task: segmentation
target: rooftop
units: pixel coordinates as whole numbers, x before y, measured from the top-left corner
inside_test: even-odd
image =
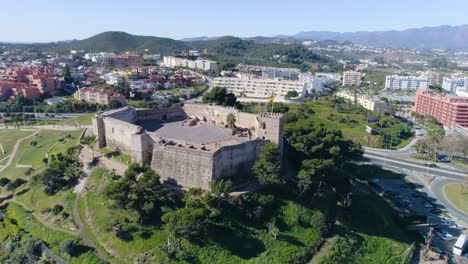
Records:
[[[176,145],[198,149],[205,147],[205,150],[209,150],[214,151],[224,146],[240,144],[249,141],[248,132],[244,131],[239,135],[232,135],[232,129],[221,126],[192,119],[185,119],[187,120],[163,123],[152,120],[144,121],[139,124],[145,128],[150,136],[152,136],[157,143],[162,139],[169,143],[170,142],[175,143],[171,145]],[[253,135],[252,138],[256,138]]]

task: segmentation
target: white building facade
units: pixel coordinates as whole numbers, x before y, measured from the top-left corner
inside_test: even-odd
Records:
[[[429,85],[429,80],[427,76],[404,76],[393,75],[389,76],[386,76],[385,89],[396,90],[417,90],[421,89],[423,90],[427,90]]]
[[[442,84],[442,88],[452,94],[456,94],[458,90],[467,90],[468,88],[468,77],[444,77],[443,80]]]
[[[214,86],[226,88],[227,91],[235,94],[240,99],[245,98],[260,99],[264,99],[268,100],[271,96],[275,96],[275,101],[284,101],[286,94],[290,91],[296,91],[301,99],[307,94],[306,85],[304,82],[275,79],[264,79],[244,78],[222,77],[214,78]]]
[[[347,71],[343,73],[343,80],[342,85],[346,85],[355,86],[359,85],[361,83],[362,73],[354,71]]]
[[[163,59],[163,65],[172,68],[176,67],[180,67],[192,69],[197,69],[205,71],[215,72],[217,69],[217,62],[203,59],[191,60],[183,58],[179,58],[171,56],[164,56]]]

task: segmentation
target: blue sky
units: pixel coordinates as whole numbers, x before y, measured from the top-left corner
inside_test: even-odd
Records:
[[[468,1],[464,0],[314,0],[183,0],[176,1],[142,0],[26,0],[0,0],[1,16],[0,41],[40,42],[86,38],[98,33],[111,30],[124,31],[133,34],[150,35],[180,39],[186,37],[232,35],[244,37],[261,35],[268,36],[280,34],[294,34],[300,31],[318,30],[343,32],[350,31],[398,30],[415,27],[468,24],[468,18],[464,15],[468,8]]]

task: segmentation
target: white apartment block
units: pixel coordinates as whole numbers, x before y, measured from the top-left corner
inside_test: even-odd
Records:
[[[306,86],[304,82],[286,80],[276,79],[263,79],[245,78],[223,77],[214,78],[214,86],[226,88],[227,91],[234,93],[238,97],[245,97],[255,99],[269,99],[272,95],[275,97],[275,101],[283,101],[285,100],[284,96],[290,91],[296,91],[299,95],[300,98],[304,97],[306,93]]]
[[[443,80],[442,84],[442,88],[452,94],[454,94],[458,91],[456,90],[464,90],[468,89],[468,77],[444,77]]]
[[[382,114],[383,114],[387,111],[388,107],[388,103],[375,99],[365,95],[359,94],[354,95],[354,94],[348,91],[340,91],[336,93],[336,96],[343,98],[352,102],[356,101],[356,103],[369,110],[375,112]]]
[[[270,79],[279,78],[285,80],[298,80],[300,72],[300,69],[294,68],[280,68],[270,67],[266,67],[262,69],[262,78],[265,79]]]
[[[429,85],[428,77],[426,76],[419,76],[421,77],[413,76],[404,76],[392,75],[390,76],[386,76],[385,89],[398,90],[419,90],[417,89],[427,90]]]
[[[342,85],[346,85],[355,86],[359,85],[361,83],[362,73],[354,71],[347,71],[343,73],[343,80]]]
[[[200,59],[194,60],[190,60],[183,58],[179,58],[171,56],[164,56],[163,59],[163,65],[172,68],[176,67],[180,67],[192,69],[197,69],[206,71],[215,72],[217,69],[217,62],[208,60]]]
[[[300,82],[304,82],[306,85],[306,89],[310,92],[313,90],[317,91],[321,91],[323,90],[326,79],[324,78],[315,76],[309,73],[303,73],[299,74],[299,80]]]

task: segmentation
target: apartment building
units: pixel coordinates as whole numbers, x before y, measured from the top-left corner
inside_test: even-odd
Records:
[[[437,72],[431,71],[427,71],[421,74],[423,76],[427,76],[428,78],[428,85],[435,85],[440,84],[440,74]]]
[[[413,111],[421,115],[428,115],[433,117],[447,128],[454,127],[455,125],[459,125],[463,127],[468,127],[468,97],[444,96],[435,93],[431,91],[418,90],[416,94],[416,99]]]
[[[323,91],[324,85],[326,81],[326,78],[318,77],[309,73],[301,73],[298,78],[300,82],[304,82],[306,85],[306,87],[309,92],[316,91]]]
[[[429,78],[426,76],[406,76],[392,75],[390,76],[386,76],[385,89],[396,90],[427,90],[429,85]]]
[[[203,59],[191,60],[183,58],[180,58],[172,56],[164,56],[163,59],[163,65],[172,68],[176,67],[180,67],[192,69],[196,69],[205,71],[214,72],[217,70],[217,62]]]
[[[455,94],[459,90],[464,90],[468,89],[468,77],[443,77],[442,88],[447,91],[451,94]]]
[[[362,73],[354,71],[347,71],[343,73],[343,78],[342,85],[344,86],[348,85],[349,86],[356,86],[360,84],[361,82],[362,77]]]
[[[365,108],[371,111],[382,114],[386,113],[389,109],[389,106],[387,102],[384,102],[377,99],[374,99],[366,95],[360,94],[355,94],[348,91],[340,91],[336,93],[336,96],[343,98],[352,102],[355,102]]]
[[[75,99],[81,100],[92,103],[96,103],[104,105],[108,105],[110,101],[115,100],[119,101],[122,105],[126,105],[126,100],[125,96],[122,95],[113,91],[104,89],[88,88],[81,88],[76,91],[73,95]]]
[[[283,68],[269,67],[265,67],[263,68],[262,69],[262,78],[265,79],[270,79],[279,78],[285,80],[298,80],[300,72],[300,69],[294,68]]]
[[[142,66],[144,61],[143,56],[140,55],[135,53],[127,52],[123,54],[115,55],[111,56],[104,59],[106,66],[111,67],[119,68],[138,67]]]
[[[261,99],[268,99],[273,95],[277,101],[281,101],[285,100],[284,96],[290,91],[296,91],[302,99],[306,93],[306,86],[304,82],[286,80],[276,79],[267,79],[245,78],[223,77],[214,78],[214,86],[226,88],[228,92],[234,93],[237,97]]]

